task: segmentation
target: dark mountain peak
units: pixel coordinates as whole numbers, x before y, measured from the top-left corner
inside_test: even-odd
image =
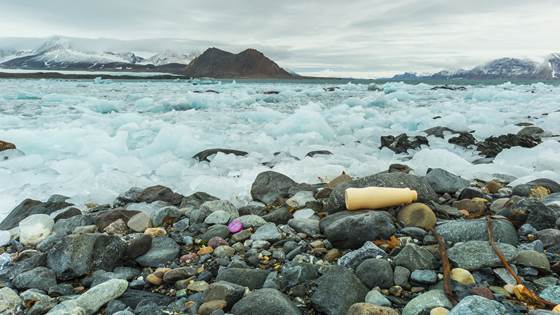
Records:
[[[294,76],[279,66],[273,61],[256,49],[247,49],[237,54],[232,53],[213,47],[207,49],[205,52],[193,60],[185,69],[185,75],[192,77],[234,78],[293,78]]]

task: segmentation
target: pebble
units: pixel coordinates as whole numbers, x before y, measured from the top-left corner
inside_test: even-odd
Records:
[[[437,274],[435,271],[431,270],[414,270],[411,274],[410,279],[415,282],[422,284],[432,284],[436,283],[438,279]]]
[[[374,289],[368,292],[365,298],[365,302],[371,304],[382,306],[388,306],[390,307],[392,305],[390,301],[380,292],[379,291]]]
[[[397,220],[407,227],[418,227],[423,229],[428,230],[432,229],[435,225],[437,220],[435,215],[431,208],[425,204],[421,203],[413,203],[406,206],[400,210],[397,216]]]
[[[202,292],[206,291],[209,287],[209,284],[205,281],[194,281],[188,285],[187,288],[188,290],[196,292]]]
[[[128,220],[127,225],[130,229],[136,232],[142,233],[147,229],[151,227],[152,227],[151,219],[150,216],[143,212],[139,212],[133,216]]]
[[[475,280],[473,276],[468,270],[461,268],[453,268],[451,271],[450,278],[455,281],[463,285],[473,285],[475,284]]]
[[[155,238],[156,237],[161,237],[167,235],[167,233],[165,229],[160,227],[157,227],[153,228],[148,228],[144,230],[144,234],[148,235]]]
[[[430,310],[430,315],[447,315],[449,312],[450,311],[446,308],[442,307],[436,307]]]
[[[240,232],[243,228],[243,224],[242,224],[241,220],[237,219],[233,219],[228,225],[228,229],[230,233],[236,233]]]

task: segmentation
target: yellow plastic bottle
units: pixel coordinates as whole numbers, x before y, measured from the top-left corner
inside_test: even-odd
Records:
[[[347,210],[372,209],[377,209],[407,204],[411,203],[417,199],[417,192],[408,188],[369,187],[363,188],[349,188],[345,190],[345,201]]]

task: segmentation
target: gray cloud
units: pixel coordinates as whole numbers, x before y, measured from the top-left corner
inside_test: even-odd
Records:
[[[108,44],[123,48],[201,50],[210,45],[237,51],[250,46],[260,49],[284,66],[303,73],[348,73],[371,77],[405,71],[435,71],[445,68],[467,67],[500,56],[540,57],[560,49],[555,43],[556,30],[560,28],[560,8],[554,0],[527,1],[523,0],[466,1],[454,0],[392,0],[358,0],[346,1],[324,0],[304,1],[286,0],[282,1],[248,0],[243,1],[193,0],[107,0],[85,1],[61,0],[38,1],[34,0],[0,0],[0,37],[46,37],[54,34],[74,37],[113,38],[132,41],[97,41],[95,45]],[[0,46],[7,43],[8,39],[0,39]]]

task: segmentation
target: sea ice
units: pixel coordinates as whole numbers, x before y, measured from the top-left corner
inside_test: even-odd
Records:
[[[519,123],[532,123],[552,135],[560,134],[559,118],[560,87],[546,84],[519,85],[513,84],[468,86],[466,91],[431,90],[432,85],[422,84],[387,83],[377,85],[384,91],[370,91],[367,84],[336,84],[338,89],[328,90],[334,83],[275,82],[260,83],[201,81],[202,85],[179,80],[175,81],[41,80],[0,80],[0,140],[16,143],[18,153],[0,152],[0,219],[25,198],[45,200],[54,193],[68,195],[79,207],[89,202],[100,204],[113,202],[116,196],[134,186],[143,187],[160,184],[186,195],[200,190],[241,205],[248,202],[251,184],[259,172],[271,169],[285,174],[300,182],[326,182],[344,171],[355,178],[386,170],[391,163],[406,163],[418,174],[423,175],[429,167],[441,167],[468,179],[491,179],[494,173],[517,177],[516,184],[542,176],[560,181],[560,144],[555,136],[532,148],[511,148],[500,153],[492,163],[472,165],[480,156],[473,150],[447,143],[452,134],[445,134],[445,138],[429,137],[430,147],[404,154],[396,154],[386,148],[379,150],[381,135],[424,135],[422,131],[430,127],[444,126],[461,131],[472,131],[477,139],[520,131]],[[229,148],[249,152],[245,157],[217,154],[207,162],[197,162],[191,157],[200,151],[212,148]],[[312,150],[329,150],[333,155],[305,157]],[[136,205],[144,211],[153,211],[149,205]],[[268,91],[278,91],[278,94],[264,94]]]

